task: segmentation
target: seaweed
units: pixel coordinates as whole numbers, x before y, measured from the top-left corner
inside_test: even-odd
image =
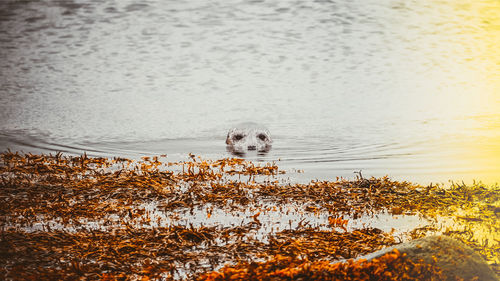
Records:
[[[438,233],[456,238],[470,246],[488,261],[496,273],[500,273],[499,260],[500,240],[498,236],[500,199],[499,186],[453,184],[449,187],[432,185],[426,186],[394,181],[387,177],[365,179],[360,175],[356,180],[312,181],[306,184],[294,183],[286,178],[286,174],[274,163],[261,164],[238,159],[205,160],[193,155],[185,162],[167,162],[165,156],[144,157],[140,160],[117,158],[95,158],[86,156],[41,155],[6,152],[0,155],[0,279],[12,280],[49,279],[127,280],[150,279],[175,280],[375,280],[440,280],[444,277],[434,265],[412,261],[395,252],[374,261],[365,261],[358,259],[368,253],[415,238]],[[402,219],[396,229],[384,230],[383,222],[374,223],[380,215]],[[406,218],[418,218],[421,224],[404,232]]]

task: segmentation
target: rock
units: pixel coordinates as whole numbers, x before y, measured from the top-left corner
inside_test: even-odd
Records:
[[[436,262],[436,266],[442,269],[448,280],[457,280],[457,277],[465,280],[494,281],[499,281],[498,277],[492,270],[483,258],[476,253],[469,247],[462,243],[454,239],[443,236],[431,236],[418,239],[383,249],[379,251],[360,257],[364,259],[369,260],[377,258],[395,249],[406,254],[408,258],[414,261],[421,260],[427,263],[431,263]]]

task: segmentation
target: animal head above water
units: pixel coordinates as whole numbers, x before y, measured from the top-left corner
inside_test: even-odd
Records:
[[[259,153],[267,153],[271,149],[272,139],[268,130],[264,127],[257,124],[251,123],[244,123],[230,129],[227,136],[226,141],[228,151],[234,154],[239,156],[243,156],[247,151],[255,150]]]

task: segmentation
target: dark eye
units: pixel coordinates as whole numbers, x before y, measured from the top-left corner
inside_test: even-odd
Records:
[[[267,138],[267,136],[263,134],[259,134],[258,137],[260,140],[265,141]]]
[[[241,140],[244,136],[240,134],[238,134],[234,136],[233,139],[237,140]]]

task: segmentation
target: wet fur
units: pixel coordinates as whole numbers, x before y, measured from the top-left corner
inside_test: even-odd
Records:
[[[230,129],[227,135],[226,139],[226,143],[229,151],[230,151],[234,154],[243,154],[249,150],[256,150],[259,152],[268,152],[270,149],[273,141],[271,137],[270,133],[268,129],[262,126],[255,123],[243,123]]]

